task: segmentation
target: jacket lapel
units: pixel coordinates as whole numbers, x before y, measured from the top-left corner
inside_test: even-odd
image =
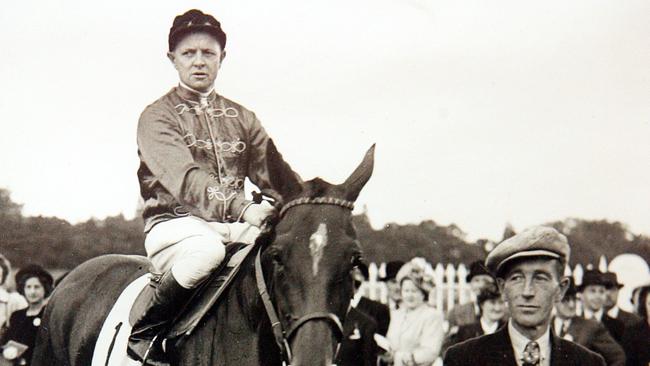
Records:
[[[507,329],[507,326],[502,326],[498,331],[494,333],[494,343],[489,348],[487,354],[488,365],[501,366],[515,366],[517,365]]]
[[[567,356],[568,354],[562,345],[563,345],[562,341],[555,333],[551,327],[551,349],[550,366],[557,366],[572,365],[568,361]]]

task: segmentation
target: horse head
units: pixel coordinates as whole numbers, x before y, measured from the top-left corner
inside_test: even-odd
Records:
[[[344,183],[335,185],[318,178],[303,183],[280,159],[273,159],[279,155],[271,142],[268,149],[269,169],[277,200],[281,202],[280,220],[275,228],[275,240],[264,250],[261,260],[269,285],[273,304],[283,330],[286,349],[290,363],[294,366],[311,365],[331,365],[342,336],[342,325],[354,291],[350,272],[361,260],[362,253],[352,222],[352,205],[372,173],[374,162],[374,145],[369,149],[361,163]]]

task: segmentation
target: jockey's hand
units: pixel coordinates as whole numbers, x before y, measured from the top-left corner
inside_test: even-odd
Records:
[[[268,201],[263,201],[259,204],[253,204],[248,207],[245,211],[243,215],[244,221],[252,225],[257,227],[261,227],[266,218],[275,214],[276,210]]]

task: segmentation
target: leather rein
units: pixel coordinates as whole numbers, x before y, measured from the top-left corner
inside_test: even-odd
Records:
[[[293,357],[289,343],[291,339],[302,326],[311,321],[323,321],[327,322],[334,332],[338,343],[337,349],[334,355],[335,359],[343,334],[343,327],[339,318],[336,314],[329,312],[315,312],[304,315],[295,320],[291,319],[287,329],[284,329],[272,302],[270,296],[262,270],[261,259],[262,247],[260,247],[257,252],[255,260],[255,274],[258,290],[262,300],[265,310],[270,321],[275,341],[281,352],[283,361],[283,365],[291,365],[292,356]],[[317,198],[299,198],[291,201],[284,205],[280,211],[279,217],[282,218],[290,208],[302,205],[312,205],[316,204],[327,205],[334,205],[351,210],[355,207],[353,202],[333,197],[319,197]]]

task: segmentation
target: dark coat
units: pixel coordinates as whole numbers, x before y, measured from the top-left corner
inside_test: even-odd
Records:
[[[449,327],[452,328],[458,326],[469,324],[473,324],[478,322],[478,316],[476,312],[475,306],[473,302],[467,302],[469,303],[460,304],[455,306],[447,313],[446,318],[449,324]]]
[[[374,335],[377,330],[377,324],[374,319],[355,308],[350,308],[343,325],[343,337],[336,361],[336,365],[347,366],[375,366],[377,362],[378,349],[374,339]]]
[[[622,345],[623,335],[624,335],[625,327],[623,321],[609,316],[607,314],[603,314],[602,318],[602,322],[605,327],[617,342]]]
[[[495,333],[471,339],[453,346],[446,351],[444,358],[444,366],[513,366],[517,365],[508,332],[508,327],[504,326]],[[605,366],[605,362],[601,356],[581,346],[553,335],[551,342],[551,366]]]
[[[384,336],[386,335],[389,326],[390,320],[390,310],[388,306],[380,302],[369,299],[365,297],[361,297],[356,307],[360,311],[368,315],[376,321],[377,325],[377,333]]]
[[[637,323],[632,327],[627,329],[625,334],[623,343],[627,357],[627,366],[647,366],[650,362],[650,325],[644,320]]]
[[[617,319],[623,322],[625,328],[631,328],[635,326],[640,322],[642,321],[642,318],[637,315],[636,314],[619,309],[618,315]]]
[[[608,332],[604,325],[594,320],[590,320],[579,317],[574,317],[571,322],[567,331],[568,336],[562,338],[572,341],[585,347],[603,356],[608,366],[621,366],[625,365],[625,354],[623,349]]]
[[[458,328],[457,332],[449,335],[445,342],[443,346],[443,351],[452,346],[458,343],[464,342],[464,341],[484,335],[484,332],[481,325],[480,320],[476,323],[463,325]],[[500,321],[496,329],[502,328],[506,322]]]

